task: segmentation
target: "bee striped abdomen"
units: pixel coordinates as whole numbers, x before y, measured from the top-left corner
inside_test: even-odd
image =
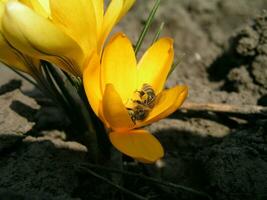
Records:
[[[135,104],[134,105],[132,108],[127,108],[129,115],[130,115],[133,122],[136,123],[137,120],[144,120],[148,115],[150,111],[154,106],[155,105],[156,95],[154,89],[148,84],[143,84],[143,85],[140,91],[136,91],[138,94],[139,98],[131,101]]]
[[[150,85],[145,83],[144,85],[143,83],[142,89],[139,91],[138,92],[140,96],[141,102],[141,104],[150,108],[153,108],[155,103],[156,97],[155,91],[154,90]]]

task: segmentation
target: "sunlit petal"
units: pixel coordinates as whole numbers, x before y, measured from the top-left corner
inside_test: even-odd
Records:
[[[148,116],[144,121],[137,124],[137,127],[141,127],[147,125],[151,123],[159,120],[166,117],[175,111],[181,106],[188,94],[188,90],[187,86],[176,86],[170,89],[166,90],[165,90],[160,93],[155,106],[151,111]]]
[[[94,53],[83,73],[83,82],[86,94],[92,108],[96,115],[99,116],[99,111],[100,103],[102,99],[102,94],[100,86],[100,59],[98,55]]]
[[[171,65],[173,62],[174,51],[173,48],[173,40],[169,38],[162,38],[152,45],[146,52],[138,64],[138,80],[139,88],[141,87],[143,83],[146,83],[151,85],[158,94],[161,90],[162,90],[171,67]]]
[[[96,27],[96,18],[94,6],[90,0],[50,0],[51,13],[53,22],[57,24],[81,46],[85,54],[87,55],[91,53],[92,49],[96,47],[97,43],[96,36],[97,32]]]
[[[97,38],[99,38],[102,30],[103,19],[104,15],[104,0],[91,0],[95,10],[96,20],[97,34]]]
[[[134,51],[130,41],[124,34],[119,33],[111,39],[107,46],[106,46],[105,50],[103,54],[101,68],[102,66],[102,87],[109,83],[113,84],[116,90],[119,94],[125,104],[130,99],[133,93],[136,89],[137,74],[136,61]]]
[[[104,92],[103,99],[103,111],[104,117],[107,121],[113,130],[119,131],[123,131],[131,129],[134,125],[129,115],[127,110],[122,102],[121,98],[117,92],[112,84],[107,84]]]
[[[0,23],[0,62],[1,62],[11,67],[13,67],[21,71],[28,73],[30,73],[30,71],[23,61],[22,58],[23,60],[21,53],[16,50],[9,45],[7,40],[4,37],[2,33],[2,27]],[[0,20],[1,20],[4,13],[4,2],[2,1],[0,1]]]
[[[2,20],[3,32],[8,41],[16,48],[22,52],[29,55],[38,57],[41,59],[47,60],[55,63],[62,67],[63,69],[76,75],[81,75],[82,71],[79,67],[82,65],[83,59],[83,54],[80,48],[75,41],[74,41],[49,21],[49,20],[42,17],[35,13],[29,8],[20,3],[13,1],[11,1],[6,4],[5,12]]]
[[[31,8],[40,15],[42,15],[42,16],[47,18],[50,17],[50,7],[49,0],[18,0],[21,2]]]
[[[135,2],[135,0],[124,0],[123,7],[119,16],[117,20],[117,22],[126,14],[133,5]]]
[[[102,30],[98,43],[98,51],[100,52],[106,39],[108,35],[111,31],[113,27],[117,22],[119,18],[121,12],[123,8],[124,2],[124,0],[111,0],[106,11],[104,16]]]
[[[154,162],[162,157],[163,157],[164,151],[161,145],[157,139],[151,134],[145,130],[130,130],[132,131],[118,132],[111,132],[109,135],[111,143],[120,151],[125,154],[131,157],[135,158],[140,161],[146,162]]]

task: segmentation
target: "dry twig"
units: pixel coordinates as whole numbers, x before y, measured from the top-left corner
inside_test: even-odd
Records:
[[[83,165],[78,167],[79,169],[92,173],[92,170],[89,170],[89,168],[101,170],[112,173],[122,174],[138,178],[145,180],[152,183],[157,184],[171,188],[173,188],[179,190],[183,190],[200,196],[205,197],[210,200],[212,200],[212,199],[208,194],[201,191],[195,190],[195,189],[184,186],[161,180],[150,177],[145,176],[145,175],[127,171],[115,169],[89,163],[87,163]],[[133,196],[134,195],[130,193],[123,188],[123,190],[122,191],[127,193]],[[102,180],[105,177],[101,177]],[[104,181],[108,183],[110,183],[106,181],[106,180]],[[138,197],[137,195],[137,198],[140,198],[140,196]],[[111,184],[114,186],[114,183]],[[121,188],[117,188],[120,189],[121,191]],[[93,174],[94,176],[96,175],[94,174]]]
[[[257,115],[266,116],[267,118],[267,107],[251,105],[235,105],[225,104],[205,103],[197,103],[185,102],[181,108],[185,110],[191,111],[210,112],[223,113],[241,115]]]

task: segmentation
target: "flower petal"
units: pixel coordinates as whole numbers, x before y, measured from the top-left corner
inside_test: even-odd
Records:
[[[22,3],[30,7],[31,8],[40,15],[42,15],[42,16],[47,18],[49,17],[51,13],[50,12],[50,5],[49,0],[18,0]]]
[[[97,34],[97,38],[99,38],[102,30],[102,27],[104,15],[104,0],[92,0],[92,3],[94,7],[96,19]]]
[[[80,48],[75,41],[74,41],[53,24],[49,20],[42,17],[32,11],[31,9],[24,5],[15,1],[9,1],[6,5],[5,13],[2,20],[3,32],[8,41],[16,48],[20,51],[31,56],[37,57],[41,59],[47,60],[55,63],[62,67],[62,69],[74,74],[75,75],[81,75],[82,71],[80,68],[84,59],[83,54]]]
[[[8,44],[1,33],[0,31],[0,53],[1,51],[0,58],[0,62],[1,62],[7,65],[7,66],[15,68],[21,71],[25,72],[29,74],[31,74],[31,72],[27,66],[23,62],[22,57],[19,57],[19,54],[15,54],[16,50],[9,46]]]
[[[110,127],[109,123],[105,120],[103,113],[102,102],[102,97],[103,95],[100,86],[100,59],[96,52],[94,52],[91,57],[89,62],[83,73],[83,83],[87,98],[91,107],[95,113],[103,122],[108,128]]]
[[[109,135],[110,140],[113,145],[120,151],[125,154],[138,160],[146,163],[149,162],[154,162],[164,156],[164,151],[161,145],[157,139],[151,134],[145,130],[130,130],[132,131],[124,132],[111,132]]]
[[[130,117],[127,110],[124,105],[119,95],[112,84],[107,84],[104,92],[103,99],[103,114],[105,119],[109,124],[113,130],[119,131],[123,131],[131,129],[134,125],[133,122]]]
[[[172,113],[180,107],[184,101],[188,94],[188,87],[186,86],[179,86],[179,85],[170,89],[162,91],[156,101],[157,101],[154,108],[151,111],[148,116],[144,121],[137,123],[137,127],[141,127],[147,125],[151,123],[159,120],[166,117]]]
[[[116,23],[120,13],[123,7],[123,0],[111,0],[108,6],[104,16],[103,21],[102,31],[98,41],[98,51],[101,52],[105,41],[109,33],[111,32],[112,28]]]
[[[119,94],[124,104],[129,101],[133,94],[136,89],[137,74],[136,61],[135,55],[131,43],[127,37],[124,34],[120,33],[113,37],[105,48],[102,59],[101,69],[102,89],[105,85],[110,83],[113,84],[116,90]]]
[[[96,18],[94,6],[90,0],[74,0],[76,1],[70,0],[50,0],[51,13],[52,17],[52,21],[58,25],[81,46],[85,54],[85,55],[89,55],[93,49],[97,47],[97,40],[96,36],[97,32],[96,27]]]
[[[124,0],[123,7],[120,14],[118,20],[117,18],[117,22],[126,14],[133,5],[135,2],[135,0]]]
[[[94,53],[88,64],[83,73],[83,83],[87,97],[92,108],[96,115],[99,116],[99,111],[100,103],[102,99],[102,94],[100,86],[100,60],[99,56],[95,53]]]
[[[2,27],[0,23],[0,62],[1,62],[10,67],[13,67],[19,70],[30,74],[31,73],[28,67],[23,62],[22,57],[19,56],[22,55],[22,54],[15,49],[10,46],[4,37],[2,33]],[[0,1],[0,20],[1,20],[4,13],[4,2]]]
[[[163,89],[166,79],[171,67],[171,65],[173,62],[174,53],[173,46],[173,40],[169,38],[162,38],[152,45],[146,52],[143,56],[138,64],[138,88],[141,88],[144,83],[150,84],[153,88],[157,94]]]

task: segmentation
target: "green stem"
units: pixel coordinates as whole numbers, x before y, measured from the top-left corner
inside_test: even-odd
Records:
[[[76,90],[72,84],[66,80],[64,81],[63,73],[61,76],[60,73],[51,64],[47,62],[43,62],[44,67],[48,69],[62,94],[67,101],[70,106],[72,113],[69,117],[74,125],[80,133],[78,134],[72,135],[72,136],[77,138],[80,142],[86,145],[88,149],[88,152],[93,162],[97,162],[98,152],[97,139],[96,134],[90,114],[88,112],[87,108],[81,99],[79,95],[77,95]]]
[[[162,22],[159,27],[152,41],[152,44],[156,42],[158,39],[165,25],[165,24],[166,23]]]
[[[156,1],[147,19],[144,27],[141,33],[135,46],[135,54],[137,55],[140,49],[144,39],[151,25],[154,18],[156,12],[159,6],[161,0],[156,0]]]
[[[100,151],[99,153],[98,160],[101,164],[102,160],[109,160],[111,151],[110,153],[111,144],[108,137],[108,134],[105,127],[101,121],[96,115],[92,109],[87,98],[83,85],[83,84],[81,81],[78,92],[84,104],[87,108],[91,117],[92,123],[94,127],[95,131],[96,129],[97,143]]]
[[[175,69],[181,62],[185,56],[187,54],[182,54],[177,60],[174,64],[173,62],[173,65],[172,65],[167,77],[169,77]]]

